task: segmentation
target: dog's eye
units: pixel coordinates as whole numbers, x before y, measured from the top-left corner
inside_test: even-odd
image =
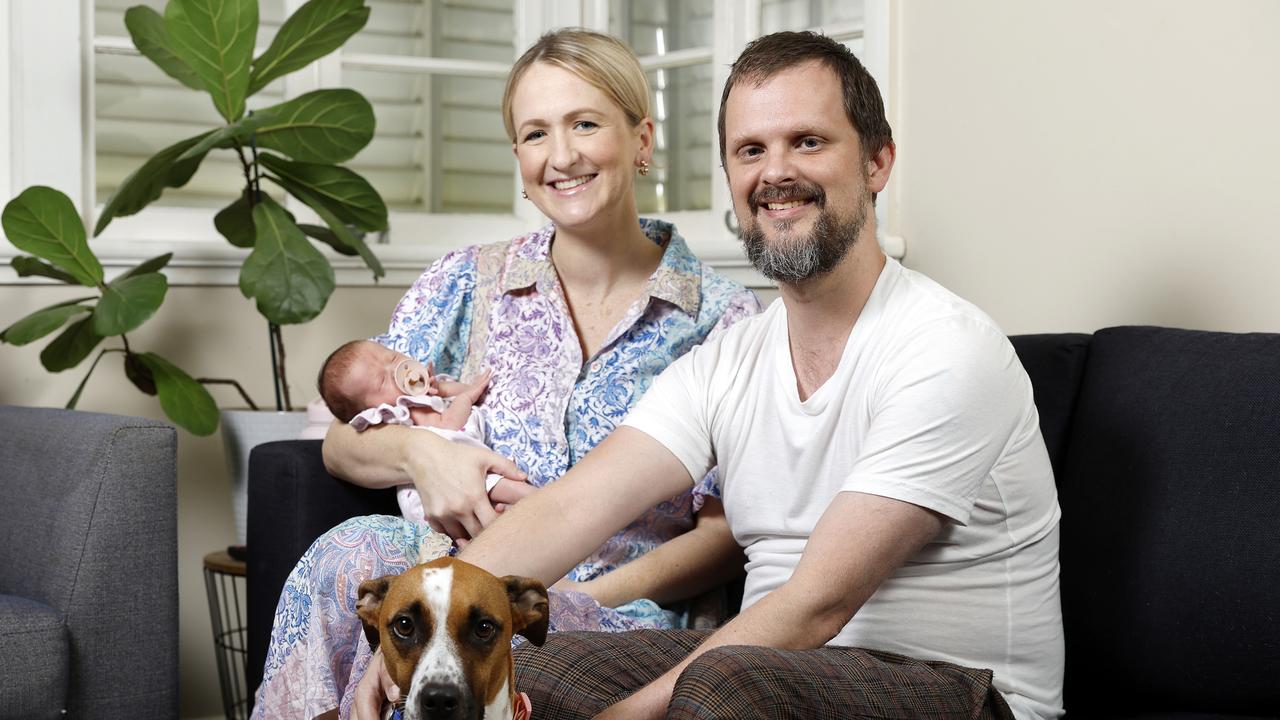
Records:
[[[392,628],[393,632],[398,636],[402,638],[407,639],[412,636],[414,629],[413,621],[408,617],[402,616],[397,618],[393,621]]]
[[[496,624],[488,620],[482,620],[475,626],[475,633],[478,638],[484,641],[487,641],[493,638],[497,631]]]

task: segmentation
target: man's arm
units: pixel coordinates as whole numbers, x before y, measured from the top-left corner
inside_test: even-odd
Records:
[[[650,552],[610,572],[584,583],[568,583],[568,587],[587,593],[604,607],[615,607],[639,598],[646,598],[661,604],[688,599],[721,585],[742,574],[744,562],[742,551],[733,538],[724,515],[723,505],[718,499],[708,497],[698,514],[694,528],[665,542]]]
[[[517,574],[535,577],[550,586],[615,533],[649,508],[690,488],[693,478],[683,464],[657,440],[634,428],[623,426],[616,429],[558,481],[521,501],[466,547],[458,556],[497,575]]]
[[[692,660],[711,649],[727,645],[758,645],[788,649],[818,648],[837,635],[882,582],[940,532],[946,520],[934,512],[906,502],[855,492],[840,492],[819,521],[791,578],[715,633],[680,664],[649,685],[603,713],[600,718],[659,718],[664,716],[678,675]]]

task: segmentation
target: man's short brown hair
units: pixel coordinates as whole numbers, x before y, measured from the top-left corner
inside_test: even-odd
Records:
[[[840,80],[846,114],[859,136],[864,158],[871,158],[892,141],[891,129],[885,116],[884,105],[875,80],[851,51],[840,42],[810,31],[798,32],[787,31],[770,34],[752,41],[734,63],[724,88],[720,105],[718,123],[720,157],[723,166],[726,160],[725,107],[731,90],[738,84],[749,82],[759,85],[781,72],[809,62],[819,62],[833,71]]]

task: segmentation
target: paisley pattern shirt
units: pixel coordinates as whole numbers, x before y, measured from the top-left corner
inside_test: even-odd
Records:
[[[709,335],[760,310],[754,294],[699,262],[670,223],[641,219],[641,226],[648,237],[666,249],[644,292],[591,357],[584,358],[565,297],[549,255],[555,231],[551,225],[509,242],[499,273],[477,273],[477,246],[445,255],[417,280],[394,311],[390,329],[374,340],[453,376],[461,374],[472,330],[472,305],[481,293],[488,293],[488,334],[482,366],[494,372],[483,404],[488,422],[486,444],[521,467],[539,488],[558,478],[610,433],[663,369]],[[720,495],[713,472],[689,492],[657,506],[608,541],[570,573],[572,580],[586,581],[639,556],[692,527],[692,515],[706,495]]]

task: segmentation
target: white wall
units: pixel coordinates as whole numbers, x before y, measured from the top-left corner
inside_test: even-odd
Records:
[[[1280,3],[1266,1],[1084,0],[1069,3],[1013,0],[956,3],[936,0],[896,3],[898,117],[897,121],[899,204],[889,228],[907,239],[906,262],[983,307],[1009,332],[1092,331],[1115,324],[1150,324],[1233,331],[1280,331],[1280,42]]]

